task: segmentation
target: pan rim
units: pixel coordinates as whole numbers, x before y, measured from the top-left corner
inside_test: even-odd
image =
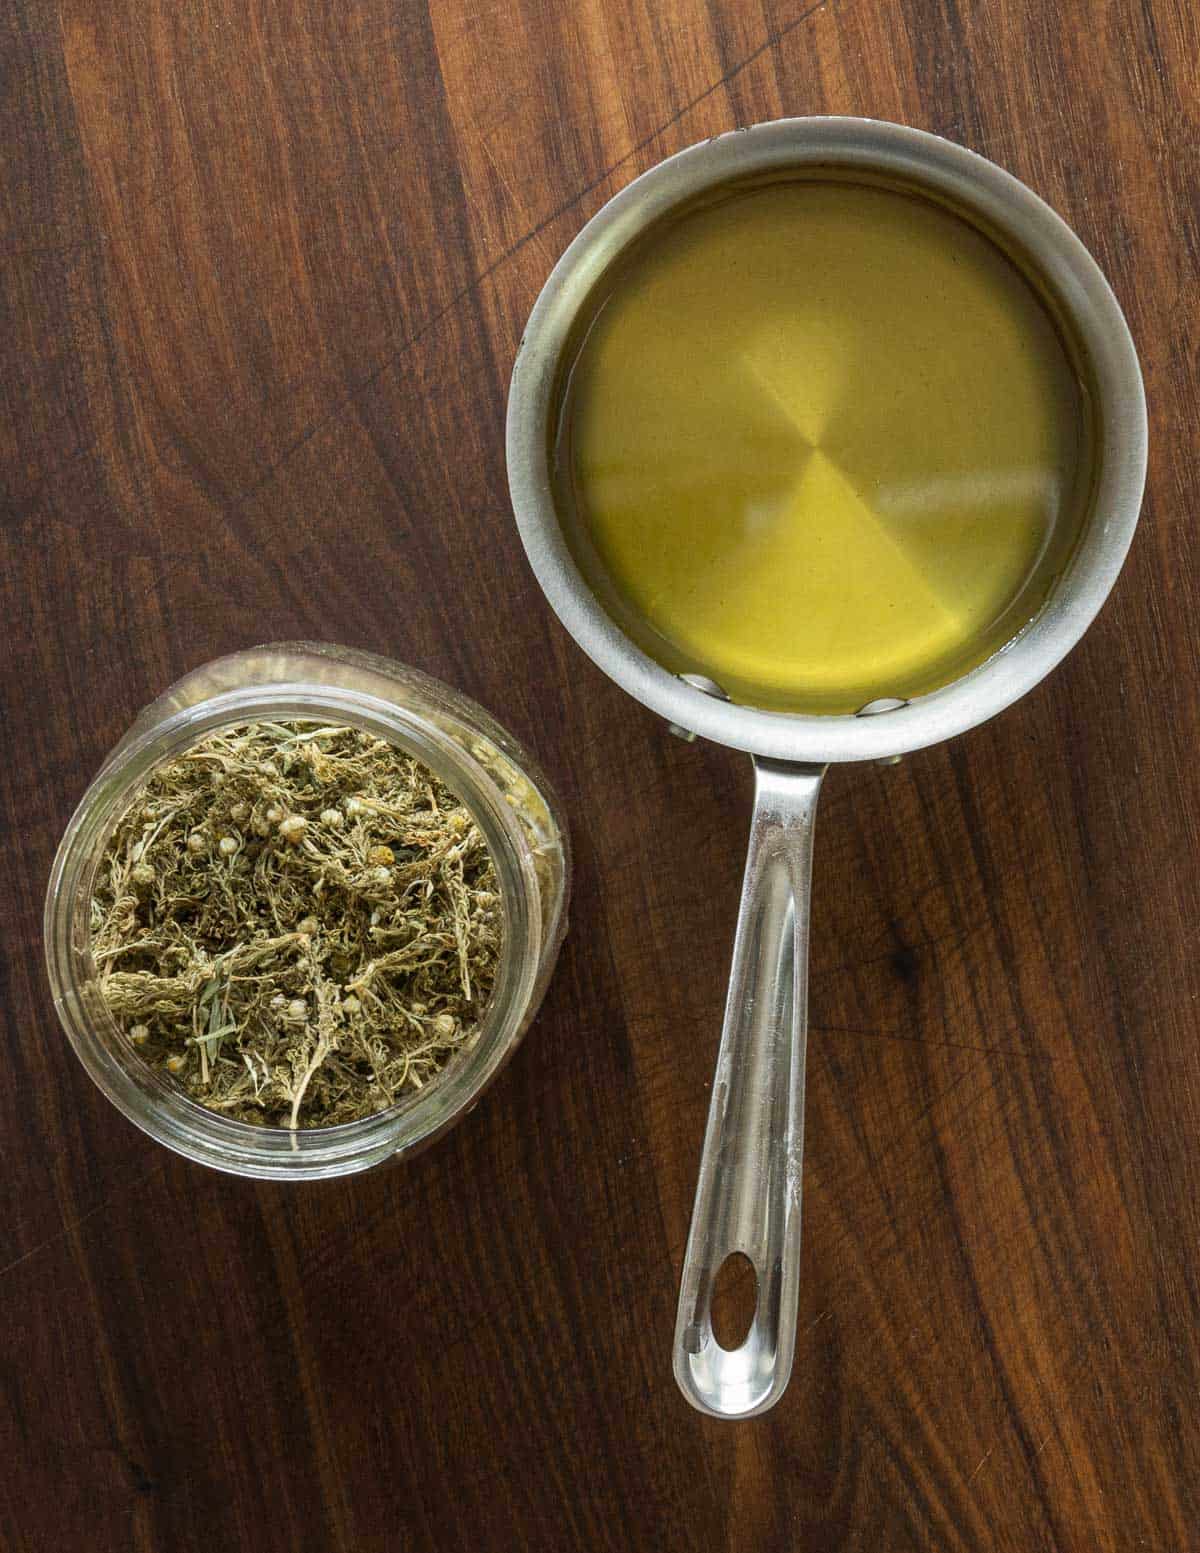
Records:
[[[621,687],[668,721],[718,743],[786,762],[823,763],[894,756],[951,738],[997,714],[1037,685],[1076,644],[1107,599],[1128,551],[1138,519],[1147,458],[1146,404],[1136,351],[1121,308],[1097,263],[1071,228],[1021,181],[976,153],[926,132],[878,120],[822,116],[778,120],[714,137],[662,161],[621,190],[590,219],[557,262],[534,305],[513,367],[505,438],[513,511],[527,557],[553,611],[584,652]],[[1026,253],[1058,301],[1085,356],[1096,391],[1097,463],[1091,511],[1069,567],[1041,612],[1008,645],[954,681],[893,710],[869,717],[762,710],[716,699],[693,687],[643,653],[608,616],[577,569],[562,533],[553,494],[547,433],[561,357],[576,317],[602,272],[646,227],[689,198],[733,179],[790,166],[870,171],[902,178],[967,208]]]

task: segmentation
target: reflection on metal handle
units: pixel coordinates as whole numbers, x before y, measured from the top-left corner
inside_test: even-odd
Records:
[[[756,797],[721,1043],[683,1272],[675,1337],[674,1370],[686,1398],[702,1411],[725,1418],[747,1417],[772,1407],[787,1385],[793,1358],[798,1297],[807,1009],[807,971],[813,831],[823,767],[794,766],[756,759]],[[757,1276],[757,1302],[751,1330],[736,1351],[721,1348],[712,1331],[711,1302],[716,1276],[726,1258],[737,1251],[749,1258]]]

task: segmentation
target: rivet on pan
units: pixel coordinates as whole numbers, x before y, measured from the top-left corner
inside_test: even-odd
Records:
[[[705,676],[693,673],[688,673],[678,676],[687,684],[717,699],[728,702],[730,698],[716,682]]]
[[[716,682],[700,674],[687,673],[679,675],[680,680],[712,697],[728,702],[729,697]],[[668,724],[668,731],[685,742],[695,742],[697,735],[691,730],[673,722]]]
[[[909,704],[908,700],[899,698],[879,698],[867,704],[856,713],[857,716],[871,716],[885,712],[897,710]],[[892,754],[878,759],[875,764],[879,766],[893,766],[899,764],[903,757],[898,754]]]

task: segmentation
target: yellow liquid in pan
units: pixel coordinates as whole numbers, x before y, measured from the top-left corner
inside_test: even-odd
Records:
[[[604,282],[570,368],[560,412],[555,475],[572,549],[589,582],[624,629],[668,669],[705,673],[746,705],[830,713],[852,712],[880,696],[912,697],[957,677],[1009,641],[1036,614],[1068,557],[1086,509],[1089,446],[1086,398],[1055,325],[1032,285],[1001,251],[962,219],[929,201],[884,187],[794,180],[733,193],[654,232]]]

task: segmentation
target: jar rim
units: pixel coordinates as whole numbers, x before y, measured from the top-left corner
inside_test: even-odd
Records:
[[[327,683],[290,679],[217,692],[143,726],[140,719],[109,756],[85,792],[67,827],[51,869],[45,908],[45,954],[54,1003],[67,1036],[89,1075],[110,1101],[149,1136],[197,1162],[237,1175],[278,1179],[317,1179],[362,1170],[433,1141],[469,1109],[516,1048],[538,977],[542,906],[531,846],[493,775],[421,707],[419,691],[409,705]],[[504,925],[504,941],[491,1000],[470,1040],[422,1090],[369,1117],[325,1127],[288,1129],[243,1122],[203,1107],[152,1069],[127,1042],[98,994],[86,923],[96,869],[111,831],[154,769],[217,729],[264,717],[340,721],[385,738],[433,770],[466,806],[481,828],[495,866]]]

